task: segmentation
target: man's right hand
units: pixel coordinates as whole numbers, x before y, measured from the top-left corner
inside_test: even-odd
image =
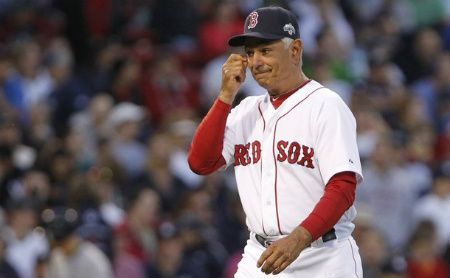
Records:
[[[257,263],[257,267],[262,269],[260,270],[266,274],[278,274],[288,267],[293,261],[297,259],[301,252],[311,244],[312,240],[311,234],[305,228],[301,226],[297,226],[289,235],[272,243],[261,255]]]
[[[246,76],[246,69],[248,64],[247,57],[243,55],[237,54],[231,54],[227,60],[222,67],[222,81],[221,90],[219,95],[219,99],[224,102],[231,105],[240,87],[244,81]]]

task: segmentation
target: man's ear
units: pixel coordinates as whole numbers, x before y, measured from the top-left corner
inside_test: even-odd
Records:
[[[303,42],[299,39],[295,39],[291,44],[291,57],[296,61],[300,62],[303,50]]]

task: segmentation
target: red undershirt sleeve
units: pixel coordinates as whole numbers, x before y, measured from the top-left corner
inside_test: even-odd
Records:
[[[351,172],[342,172],[333,176],[329,181],[325,188],[325,192],[311,213],[300,225],[309,231],[314,241],[330,230],[338,221],[347,209],[354,203],[356,187],[357,183],[355,173]]]
[[[198,127],[194,135],[188,155],[188,162],[191,169],[194,173],[201,175],[207,175],[217,170],[221,167],[226,164],[226,162],[222,155],[224,135],[227,118],[231,108],[231,106],[217,99],[207,114]]]

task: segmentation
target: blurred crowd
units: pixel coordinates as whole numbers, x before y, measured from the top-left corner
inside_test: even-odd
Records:
[[[450,1],[446,0],[159,0],[0,0],[0,277],[19,278],[126,277],[131,278],[156,277],[232,277],[248,235],[243,214],[231,169],[205,177],[195,175],[189,170],[186,157],[195,128],[214,100],[220,88],[221,66],[230,52],[226,42],[230,36],[241,32],[245,17],[253,8],[273,4],[288,8],[298,15],[301,37],[304,43],[303,66],[308,76],[336,91],[354,112],[358,125],[358,142],[365,179],[358,187],[356,204],[358,211],[354,236],[359,245],[366,278],[450,278]],[[247,96],[267,93],[249,75],[235,103]]]

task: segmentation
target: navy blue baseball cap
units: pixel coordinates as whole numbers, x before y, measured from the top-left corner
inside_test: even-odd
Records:
[[[244,33],[239,35],[234,36],[229,39],[228,44],[234,47],[244,45],[246,38],[257,38],[270,41],[271,40],[277,40],[286,37],[294,39],[299,39],[299,29],[296,16],[292,12],[281,7],[273,6],[267,7],[259,8],[250,13],[247,17],[244,24]]]

